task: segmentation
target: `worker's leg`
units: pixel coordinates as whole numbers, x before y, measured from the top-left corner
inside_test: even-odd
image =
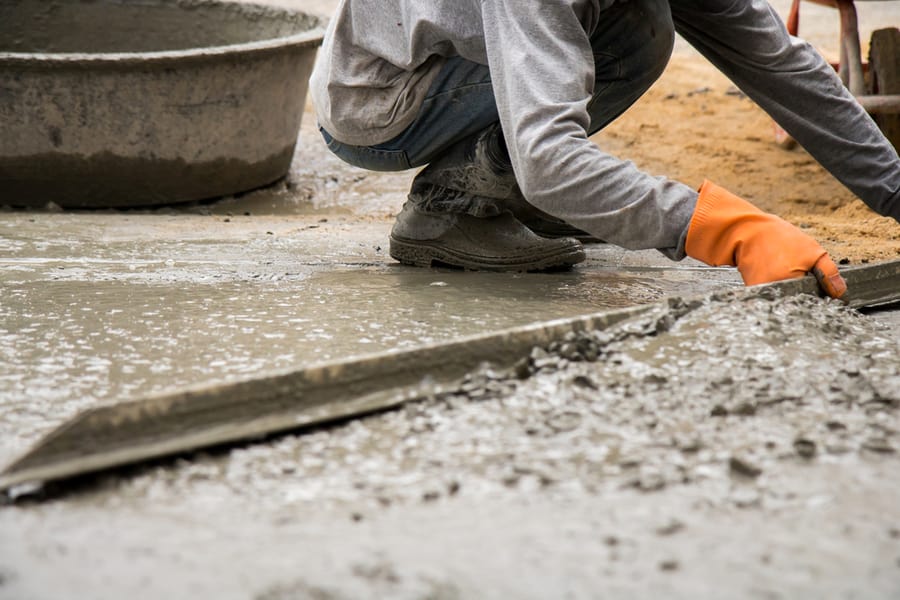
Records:
[[[526,204],[515,181],[499,122],[490,123],[497,115],[487,68],[456,58],[444,68],[438,83],[431,88],[441,90],[431,97],[416,122],[397,139],[375,148],[379,150],[405,148],[411,165],[431,163],[416,179],[416,183],[427,183],[470,192],[479,196],[507,200],[507,206],[522,219],[516,205]],[[674,28],[668,0],[632,0],[614,5],[605,12],[591,38],[595,61],[595,83],[593,96],[588,105],[591,121],[589,133],[594,133],[616,118],[642,95],[662,73],[671,55],[674,42]],[[456,103],[464,98],[475,105],[474,118],[465,116]],[[531,212],[543,215],[525,222],[538,223],[555,219],[531,207]],[[567,235],[586,237],[585,233],[570,227],[561,229]],[[474,83],[474,89],[454,89],[460,82]],[[428,114],[435,109],[446,109],[449,113]],[[456,141],[453,145],[444,145],[449,141]],[[482,130],[485,120],[490,124]],[[459,203],[459,198],[447,201]],[[473,209],[482,212],[482,206]]]
[[[449,58],[431,86],[417,118],[408,128],[394,139],[369,147],[348,146],[334,139],[327,131],[321,131],[330,150],[348,163],[370,170],[395,171],[423,166],[442,156],[455,144],[480,133],[499,120],[488,67],[458,57]],[[597,132],[618,116],[639,98],[661,74],[671,54],[674,37],[674,30],[668,0],[631,0],[608,8],[591,38],[596,64],[594,93],[588,107],[592,118],[589,133]]]
[[[499,120],[488,67],[457,57],[447,59],[436,80],[432,83],[416,119],[406,130],[392,140],[368,147],[346,145],[334,139],[327,131],[320,130],[330,150],[346,162],[365,169],[377,171],[400,171],[421,166],[444,154],[446,150],[462,139],[473,136]]]
[[[633,0],[614,5],[605,12],[591,38],[595,61],[595,82],[593,96],[588,106],[591,119],[589,134],[596,133],[615,119],[643,95],[662,73],[670,58],[674,43],[674,26],[668,0]]]
[[[578,263],[585,256],[574,238],[591,239],[589,235],[528,205],[518,189],[498,121],[496,105],[487,68],[459,58],[449,59],[431,88],[416,121],[394,140],[367,148],[342,145],[323,132],[330,149],[347,162],[372,170],[399,170],[429,164],[414,180],[409,198],[391,233],[391,255],[405,263],[426,265],[436,261],[469,268],[511,270],[554,268]],[[633,0],[614,9],[591,38],[598,63],[595,95],[589,106],[594,132],[607,124],[642,95],[663,70],[672,49],[673,30],[666,0]],[[553,239],[535,237],[533,230]]]
[[[605,126],[630,106],[653,84],[663,71],[671,55],[674,42],[674,28],[668,0],[632,0],[609,8],[591,35],[591,43],[595,59],[595,82],[593,96],[588,105],[591,121],[589,133],[593,133]],[[438,185],[455,190],[465,190],[477,196],[430,194],[433,205],[455,206],[457,210],[466,210],[473,214],[484,214],[485,208],[484,197],[504,200],[501,204],[510,210],[532,230],[549,237],[573,237],[585,241],[597,241],[592,236],[541,211],[526,202],[516,183],[499,125],[495,124],[475,135],[465,138],[446,150],[437,153],[433,159],[424,152],[414,152],[415,156],[432,162],[416,179],[412,190],[423,189],[424,184]],[[481,103],[488,104],[489,89],[479,90]],[[425,117],[421,121],[430,125],[438,120]],[[455,69],[465,65],[463,61],[451,67]],[[492,107],[494,101],[491,93],[489,100]],[[440,148],[440,144],[433,144],[432,149]],[[492,113],[485,111],[482,116],[487,117]]]

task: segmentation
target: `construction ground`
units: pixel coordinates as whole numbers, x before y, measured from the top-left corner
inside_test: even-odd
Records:
[[[288,180],[248,194],[180,207],[138,211],[1,210],[0,215],[0,467],[10,463],[48,432],[84,410],[212,382],[234,381],[352,356],[405,349],[545,320],[722,291],[717,298],[698,303],[674,303],[603,332],[580,334],[552,347],[535,349],[514,371],[475,370],[459,388],[368,417],[111,471],[7,499],[0,507],[0,598],[11,600],[193,598],[269,600],[371,598],[900,598],[900,310],[861,313],[819,298],[746,295],[736,272],[600,244],[587,247],[588,260],[567,273],[493,274],[399,266],[387,254],[388,233],[414,173],[372,174],[344,165],[324,148],[309,104]],[[844,266],[900,259],[900,224],[873,214],[800,149],[787,151],[773,142],[769,118],[681,41],[667,71],[646,96],[594,140],[609,152],[695,186],[707,177],[806,229]],[[806,6],[800,31],[830,57],[837,57],[837,18],[831,8]],[[863,39],[875,28],[900,24],[900,2],[859,2]],[[327,15],[335,0],[284,0],[290,6]],[[785,15],[789,1],[772,2]]]

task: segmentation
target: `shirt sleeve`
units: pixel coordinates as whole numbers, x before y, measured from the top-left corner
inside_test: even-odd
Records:
[[[733,81],[736,85],[765,110],[825,168],[877,213],[900,220],[900,161],[896,151],[817,51],[806,42],[790,36],[780,18],[765,0],[672,0],[671,4],[676,31]]]
[[[633,164],[607,154],[586,137],[590,119],[587,108],[594,86],[594,61],[588,33],[592,19],[603,18],[596,2],[576,2],[560,0],[496,0],[482,2],[486,51],[502,127],[518,182],[526,199],[537,207],[611,243],[630,249],[656,248],[675,259],[683,258],[686,233],[698,194],[688,186],[663,177],[649,176]]]

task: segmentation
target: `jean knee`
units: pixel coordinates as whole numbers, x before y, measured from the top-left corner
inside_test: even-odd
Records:
[[[592,33],[591,38],[595,62],[595,80],[593,96],[587,107],[592,121],[587,132],[592,134],[601,129],[623,112],[650,88],[663,72],[672,54],[675,36],[674,24],[668,0],[633,0],[614,5],[604,23]]]
[[[329,150],[340,159],[349,164],[367,170],[389,172],[408,170],[412,168],[407,154],[404,150],[387,148],[355,146],[342,143],[335,139],[320,125],[319,130]]]
[[[669,61],[673,51],[675,39],[675,28],[668,0],[643,0],[635,3],[636,16],[639,20],[635,33],[636,39],[640,40],[637,60],[630,63],[638,67],[635,73],[628,74],[636,81],[643,81],[648,87],[660,77]]]

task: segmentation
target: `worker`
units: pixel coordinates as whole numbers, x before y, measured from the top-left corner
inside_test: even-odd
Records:
[[[689,256],[708,264],[736,266],[747,286],[814,273],[826,294],[840,298],[847,286],[824,248],[797,228],[708,180],[697,190],[671,179],[648,175],[587,140],[635,102],[661,74],[671,54],[676,31],[723,72],[835,176],[877,213],[900,220],[900,160],[895,150],[817,52],[808,44],[791,36],[766,0],[342,0],[329,26],[311,78],[311,91],[322,136],[331,151],[349,164],[373,171],[395,171],[427,166],[418,173],[390,234],[390,254],[402,263],[425,266],[435,264],[487,270],[537,270],[569,267],[585,258],[581,241],[602,240],[629,249],[655,248],[675,261]]]

